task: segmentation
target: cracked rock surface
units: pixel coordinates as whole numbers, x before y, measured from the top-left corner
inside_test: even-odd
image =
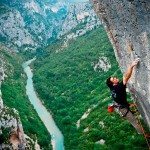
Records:
[[[149,110],[150,104],[150,54],[149,56],[150,50],[150,0],[131,0],[133,1],[125,0],[121,0],[123,1],[117,0],[91,0],[93,3],[95,11],[102,20],[104,26],[115,51],[115,55],[122,71],[124,73],[129,63],[136,58],[140,58],[140,62],[133,74],[128,85],[130,92],[134,97],[138,105],[139,110],[142,116],[150,128],[150,108]]]

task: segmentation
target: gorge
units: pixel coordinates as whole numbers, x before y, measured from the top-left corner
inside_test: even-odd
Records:
[[[107,77],[114,74],[121,78],[129,62],[135,58],[140,57],[140,63],[138,67],[138,71],[134,73],[129,85],[129,90],[135,98],[140,113],[148,126],[150,122],[149,117],[149,43],[150,15],[149,17],[150,3],[148,0],[135,0],[131,1],[127,0],[90,0],[90,2],[80,3],[70,3],[69,1],[53,0],[26,0],[24,1],[16,0],[12,2],[8,0],[1,0],[0,5],[0,57],[2,64],[0,70],[1,89],[0,98],[0,107],[9,107],[17,110],[21,120],[24,132],[33,139],[30,149],[41,149],[45,150],[58,149],[74,150],[78,149],[85,150],[113,149],[117,150],[122,149],[143,149],[148,150],[146,142],[143,136],[136,133],[134,129],[127,121],[120,118],[117,114],[113,113],[109,114],[107,111],[107,106],[111,101],[110,95],[105,83]],[[0,136],[6,135],[7,139],[4,144],[10,144],[9,136],[9,132],[5,132],[9,127],[5,129],[4,126],[0,126]],[[51,114],[59,130],[49,125],[51,118],[44,113],[44,111]],[[35,98],[37,106],[33,107],[28,98]],[[60,140],[60,144],[57,149],[54,143],[56,136]],[[30,60],[36,55],[36,60],[30,64]],[[128,99],[131,103],[132,99],[128,92]],[[35,147],[35,143],[39,143],[40,147]],[[24,71],[21,64],[25,62],[24,66]],[[101,21],[106,29],[102,28]],[[6,124],[2,118],[1,123]],[[95,11],[93,9],[91,3],[93,3]],[[105,30],[109,38],[108,40]],[[37,109],[39,113],[35,111]]]
[[[27,80],[26,91],[26,92],[31,103],[34,107],[38,114],[41,119],[49,132],[51,135],[51,143],[53,147],[53,150],[64,150],[63,141],[63,136],[62,134],[56,125],[50,113],[46,109],[43,105],[41,101],[37,96],[36,91],[35,93],[33,82],[32,80],[33,74],[30,67],[29,66],[32,62],[36,60],[36,58],[34,58],[32,59],[27,61],[22,64],[24,71],[26,74],[28,78]]]

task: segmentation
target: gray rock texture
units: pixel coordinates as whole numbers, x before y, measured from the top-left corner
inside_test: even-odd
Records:
[[[91,0],[93,3],[95,11],[102,20],[105,28],[108,34],[110,40],[114,48],[115,54],[118,62],[123,73],[126,69],[129,63],[134,59],[138,57],[140,58],[140,62],[133,74],[128,85],[129,89],[131,93],[134,97],[138,105],[139,110],[142,116],[150,128],[150,125],[150,82],[150,38],[150,0],[132,0],[131,2],[128,0]]]

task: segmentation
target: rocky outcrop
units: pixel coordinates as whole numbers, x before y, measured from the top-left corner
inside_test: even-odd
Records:
[[[25,149],[26,145],[26,141],[24,135],[23,129],[19,118],[17,117],[18,115],[16,111],[16,110],[4,107],[4,108],[0,110],[0,115],[1,131],[1,140],[2,148],[5,149],[3,148],[7,146],[13,148],[13,149],[17,149],[22,148],[20,149]]]
[[[102,20],[105,28],[108,34],[110,40],[114,48],[115,54],[118,61],[123,74],[126,69],[128,64],[134,59],[138,57],[140,58],[140,63],[137,68],[135,72],[128,85],[128,86],[138,105],[138,107],[144,119],[150,128],[150,108],[149,110],[150,104],[150,54],[149,56],[150,48],[150,0],[122,0],[123,1],[117,0],[92,0],[95,10],[98,15]]]
[[[93,9],[91,4],[88,2],[84,3],[69,3],[68,8],[68,12],[66,17],[63,22],[61,31],[59,32],[59,36],[63,35],[67,33],[73,29],[78,25],[82,23],[82,28],[78,29],[77,28],[77,32],[76,34],[80,35],[79,36],[86,33],[88,31],[93,29],[101,24],[96,15]]]

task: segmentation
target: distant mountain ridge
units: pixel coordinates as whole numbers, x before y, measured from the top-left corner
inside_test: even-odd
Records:
[[[6,0],[2,0],[0,3],[0,41],[6,44],[8,47],[17,51],[24,50],[34,50],[40,47],[43,47],[65,34],[77,26],[78,24],[83,23],[86,28],[84,28],[85,32],[92,29],[100,23],[94,12],[92,6],[89,2],[79,3],[70,3],[67,1],[61,1],[53,0],[49,1],[45,0],[42,1],[38,0],[28,0],[22,1],[16,0],[13,2]]]

